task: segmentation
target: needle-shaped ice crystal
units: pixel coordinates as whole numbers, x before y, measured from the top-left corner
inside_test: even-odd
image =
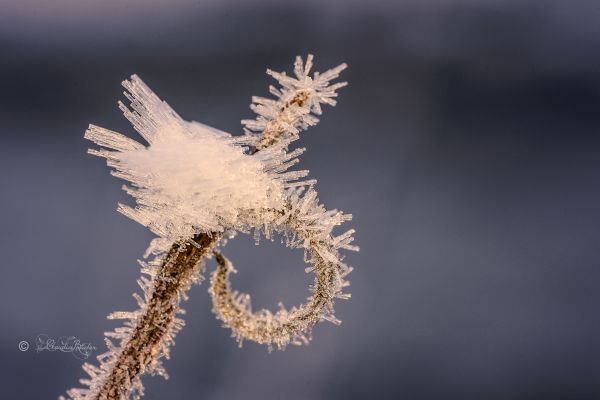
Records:
[[[135,74],[130,80],[123,83],[127,90],[126,95],[131,101],[131,110],[121,103],[120,107],[141,136],[148,142],[146,146],[116,132],[93,125],[86,131],[85,137],[101,146],[101,150],[91,149],[90,153],[106,158],[109,166],[113,168],[112,174],[129,182],[124,188],[136,201],[136,207],[120,204],[118,209],[125,215],[148,227],[159,236],[173,240],[190,237],[197,233],[217,232],[242,227],[246,222],[242,216],[250,210],[277,209],[283,205],[283,189],[291,181],[307,174],[303,170],[285,174],[285,170],[295,163],[295,158],[300,152],[289,155],[281,150],[255,156],[247,155],[243,141],[226,133],[199,123],[185,121],[163,101],[158,98]]]

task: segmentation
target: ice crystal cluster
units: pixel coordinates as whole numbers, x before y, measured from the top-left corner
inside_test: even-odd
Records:
[[[313,58],[310,54],[305,63],[297,56],[293,76],[266,70],[281,84],[279,88],[269,87],[274,98],[253,97],[251,107],[257,115],[256,119],[243,121],[244,135],[234,136],[198,122],[185,121],[165,102],[160,99],[136,75],[123,83],[130,106],[119,103],[121,110],[147,144],[142,144],[119,133],[91,124],[84,136],[101,147],[89,152],[107,159],[112,174],[128,182],[123,188],[135,199],[135,207],[119,204],[119,211],[152,230],[159,237],[151,243],[145,256],[151,258],[140,262],[143,275],[138,281],[143,295],[134,294],[139,309],[112,313],[108,319],[124,319],[124,325],[105,334],[108,351],[98,357],[99,367],[86,362],[83,367],[90,377],[79,381],[84,387],[67,391],[71,399],[118,399],[141,398],[144,390],[140,377],[145,373],[165,375],[162,358],[167,358],[176,334],[183,326],[181,302],[192,284],[201,282],[205,259],[215,254],[218,266],[212,275],[209,291],[212,297],[214,312],[239,342],[249,340],[283,349],[288,343],[301,344],[310,341],[313,325],[322,320],[340,323],[334,315],[334,299],[348,299],[346,277],[352,269],[343,262],[339,249],[355,250],[352,229],[336,236],[332,230],[352,217],[337,210],[327,210],[318,200],[314,179],[305,179],[309,171],[292,170],[304,148],[289,150],[291,142],[299,138],[299,132],[317,123],[322,104],[335,105],[336,90],[347,83],[331,83],[345,67],[345,63],[324,73],[310,76]],[[253,230],[255,235],[272,239],[276,233],[282,236],[286,246],[305,249],[306,272],[316,274],[307,303],[286,310],[281,304],[277,313],[266,310],[252,311],[250,296],[233,290],[228,279],[234,267],[216,248],[226,243],[225,237]]]
[[[305,175],[304,170],[287,175],[280,173],[295,162],[295,154],[289,155],[280,148],[255,156],[245,155],[244,138],[237,138],[197,122],[184,121],[166,102],[161,101],[135,74],[130,81],[125,81],[126,95],[131,101],[131,109],[120,103],[125,115],[149,145],[145,146],[121,134],[93,125],[86,131],[85,137],[106,149],[99,150],[91,149],[91,153],[106,158],[109,166],[114,168],[113,174],[131,183],[123,188],[136,199],[137,204],[135,208],[120,204],[119,211],[149,228],[160,237],[172,240],[190,237],[200,232],[221,232],[227,229],[243,226],[242,214],[255,210],[279,208],[283,205],[283,190],[288,180]]]

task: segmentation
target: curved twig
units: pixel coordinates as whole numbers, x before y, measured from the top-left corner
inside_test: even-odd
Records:
[[[212,273],[209,291],[213,302],[213,311],[220,320],[233,331],[233,335],[241,345],[244,339],[283,349],[289,343],[297,345],[307,344],[311,338],[311,331],[315,324],[324,319],[336,324],[342,323],[334,315],[334,298],[347,299],[350,295],[341,291],[349,284],[344,278],[352,270],[342,260],[338,252],[339,247],[358,251],[358,247],[351,245],[354,230],[350,230],[337,237],[332,236],[331,229],[352,217],[335,210],[329,212],[319,205],[315,190],[309,190],[302,198],[298,193],[293,196],[276,230],[286,234],[288,247],[303,247],[305,251],[305,260],[313,265],[305,270],[316,273],[314,283],[310,288],[312,293],[307,302],[287,311],[280,302],[280,308],[275,314],[265,308],[253,313],[249,295],[232,290],[229,280],[230,274],[236,271],[231,264],[222,254],[215,252],[218,268]],[[302,209],[310,210],[310,214],[303,213]]]

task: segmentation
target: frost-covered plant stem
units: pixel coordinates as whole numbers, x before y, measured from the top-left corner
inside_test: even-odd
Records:
[[[283,349],[290,343],[298,346],[310,342],[312,329],[319,321],[326,320],[338,325],[342,322],[335,317],[334,302],[338,299],[348,299],[351,295],[344,290],[350,284],[345,278],[353,269],[343,262],[343,257],[339,254],[340,249],[359,251],[358,246],[352,245],[354,228],[336,236],[332,230],[353,217],[338,210],[327,210],[318,200],[316,191],[310,187],[306,193],[302,187],[289,192],[287,205],[284,209],[278,210],[271,226],[272,231],[283,235],[282,239],[288,247],[304,249],[304,261],[311,265],[304,271],[315,275],[314,283],[310,287],[311,295],[304,304],[287,309],[280,302],[278,311],[274,313],[266,309],[253,311],[250,296],[232,289],[229,279],[230,273],[236,271],[230,263],[222,254],[216,253],[218,267],[212,275],[209,292],[213,301],[213,311],[224,324],[231,329],[233,335],[241,346],[244,339],[267,345],[270,351],[275,346],[279,349]],[[273,238],[270,231],[266,236]]]
[[[169,336],[179,329],[177,316],[180,300],[184,298],[192,283],[198,279],[203,259],[212,249],[219,239],[218,235],[199,234],[189,242],[175,243],[170,249],[153,281],[153,292],[144,312],[139,318],[128,341],[121,350],[97,395],[97,399],[126,399],[132,387],[131,382],[135,382],[156,359],[163,345],[170,345],[165,341],[172,340]]]
[[[317,123],[322,104],[335,105],[336,90],[347,83],[331,83],[347,65],[342,65],[310,78],[313,56],[309,55],[305,64],[298,56],[294,66],[295,78],[268,69],[267,73],[279,81],[281,88],[269,88],[275,99],[254,97],[251,107],[257,114],[256,120],[243,120],[245,135],[236,137],[197,122],[186,122],[136,76],[123,83],[132,109],[120,103],[120,108],[149,145],[144,145],[116,132],[91,125],[84,136],[102,147],[89,153],[106,158],[112,174],[129,182],[124,188],[138,202],[135,208],[119,204],[119,211],[149,228],[160,237],[151,244],[147,253],[156,256],[149,261],[141,261],[143,276],[138,281],[144,296],[134,295],[139,307],[137,311],[112,313],[108,318],[125,320],[124,325],[105,333],[108,351],[98,357],[99,367],[86,362],[83,367],[90,377],[79,382],[86,387],[70,389],[67,394],[74,400],[122,400],[142,398],[144,390],[140,377],[146,373],[167,376],[161,360],[168,357],[175,336],[183,326],[181,302],[192,285],[200,282],[205,259],[216,253],[219,266],[213,277],[211,291],[215,313],[233,332],[240,343],[245,339],[281,348],[290,343],[308,342],[313,325],[323,319],[340,323],[333,315],[333,298],[349,298],[341,289],[347,286],[346,276],[352,269],[342,262],[338,249],[357,250],[352,244],[353,229],[335,238],[331,230],[352,217],[335,210],[326,210],[318,201],[313,180],[300,181],[309,171],[289,171],[304,149],[288,150],[288,145],[298,138],[299,132]],[[253,313],[249,304],[249,296],[242,297],[232,290],[228,280],[233,267],[215,249],[224,234],[251,230],[270,238],[273,232],[285,234],[288,247],[304,248],[316,277],[313,295],[307,304],[272,314],[266,310]],[[116,346],[111,339],[120,341]]]
[[[338,77],[340,72],[348,66],[344,63],[321,74],[317,72],[312,79],[308,76],[313,64],[313,55],[308,55],[306,63],[303,63],[301,58],[297,57],[294,66],[294,71],[296,78],[287,76],[284,72],[280,73],[268,69],[267,74],[278,80],[282,86],[281,90],[270,85],[270,93],[277,98],[273,99],[253,96],[251,109],[259,115],[255,120],[242,120],[248,134],[259,133],[260,137],[256,144],[256,151],[273,144],[286,136],[291,140],[296,139],[300,131],[318,123],[318,118],[311,114],[321,115],[320,103],[334,106],[337,102],[332,98],[337,96],[336,90],[347,85],[347,81],[330,84],[331,80]]]

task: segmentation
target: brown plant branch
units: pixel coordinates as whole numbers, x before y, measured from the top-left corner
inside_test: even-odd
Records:
[[[145,312],[139,320],[130,339],[120,353],[111,372],[106,379],[96,398],[100,400],[109,400],[127,398],[131,386],[129,382],[136,380],[155,360],[166,332],[172,332],[173,325],[179,306],[179,299],[189,288],[194,276],[199,274],[203,258],[213,249],[219,238],[216,234],[212,236],[201,234],[192,239],[194,244],[187,242],[173,244],[162,264],[159,272],[154,279],[154,290]]]

